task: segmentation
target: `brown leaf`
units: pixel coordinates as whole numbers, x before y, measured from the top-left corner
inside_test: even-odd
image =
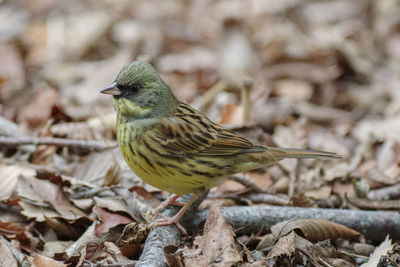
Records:
[[[238,246],[235,241],[234,234],[231,226],[227,224],[223,216],[219,207],[213,206],[210,210],[209,215],[204,228],[204,234],[195,238],[194,244],[196,248],[191,249],[183,253],[185,266],[209,266],[213,263],[218,263],[219,266],[231,266],[242,261],[242,257]]]
[[[57,91],[53,88],[42,87],[37,89],[31,101],[28,106],[24,108],[22,113],[20,114],[19,121],[26,121],[31,128],[39,128],[45,125],[50,118],[52,117],[53,113],[57,110],[63,110],[59,103],[59,97]]]
[[[21,241],[28,241],[28,239],[25,233],[25,228],[22,227],[17,224],[10,222],[6,222],[0,221],[0,233],[1,235],[6,237],[9,239],[18,239]],[[23,238],[24,240],[21,239]]]
[[[389,237],[389,235],[387,235],[386,239],[378,246],[370,256],[370,257],[367,263],[362,264],[361,267],[378,266],[379,262],[381,258],[382,257],[388,254],[393,248],[392,241]]]
[[[307,246],[312,246],[312,243],[298,235],[294,232],[290,232],[289,234],[280,238],[272,248],[269,253],[268,252],[267,258],[272,258],[284,256],[290,256],[294,253],[295,253],[297,247],[299,247],[303,248]]]
[[[44,207],[51,207],[64,219],[73,221],[83,217],[87,217],[86,214],[73,205],[64,194],[60,186],[55,185],[45,180],[41,180],[31,177],[21,177],[18,182],[17,188],[17,192],[21,199],[20,207],[33,208],[32,204],[38,205]],[[44,220],[44,212],[39,209],[30,209],[30,212],[26,212],[22,211],[22,214],[29,217],[34,217],[40,221]],[[46,218],[50,215],[50,217],[54,216],[55,214],[45,214]]]
[[[125,226],[122,231],[118,227],[111,228],[108,234],[109,240],[116,239],[115,243],[120,249],[122,253],[125,257],[134,258],[138,257],[142,251],[142,245],[146,239],[150,230],[147,228],[148,224],[134,222],[126,225]],[[119,236],[115,239],[114,236]]]
[[[71,182],[67,179],[59,174],[49,171],[45,169],[40,169],[36,170],[36,177],[39,179],[47,180],[54,184],[59,185],[62,187],[66,186],[67,187],[71,186]]]
[[[43,255],[51,258],[55,257],[55,255],[64,253],[66,249],[74,243],[73,241],[49,241],[44,244],[42,253]]]
[[[309,191],[304,194],[305,196],[316,200],[326,199],[327,198],[331,195],[332,189],[331,185],[321,186],[320,188]]]
[[[67,223],[62,220],[55,218],[50,218],[46,217],[45,220],[46,224],[57,233],[58,236],[67,237],[71,239],[78,238],[80,229],[79,229],[73,225]]]
[[[103,209],[96,205],[96,206],[93,207],[93,212],[99,217],[102,222],[102,224],[97,224],[95,228],[95,234],[98,235],[108,232],[109,229],[117,225],[122,224],[127,224],[132,222],[132,220],[124,216],[115,213],[111,213]]]
[[[81,256],[77,266],[83,266],[83,261],[88,261],[92,263],[96,263],[102,266],[102,264],[107,265],[111,263],[119,264],[124,267],[124,264],[131,266],[136,262],[131,260],[130,260],[123,256],[120,251],[116,245],[110,242],[104,242],[98,243],[92,242],[88,242],[85,247],[83,251],[81,252]]]
[[[180,248],[174,245],[169,245],[163,248],[163,249],[167,263],[169,267],[183,267],[183,265],[180,253],[183,252],[178,250]]]
[[[13,267],[18,267],[18,263],[13,254],[7,246],[3,240],[0,240],[0,263],[2,266]]]
[[[228,103],[229,104],[224,105],[221,117],[220,123],[224,125],[226,127],[239,127],[243,125],[244,123],[242,117],[243,119],[243,107]]]
[[[38,267],[65,267],[69,265],[62,262],[54,260],[45,256],[39,255],[41,254],[36,254],[33,258],[33,260],[31,256],[29,261],[31,265],[31,266]]]
[[[293,220],[284,221],[277,224],[271,227],[271,230],[275,237],[279,237],[284,236],[288,234],[293,231],[299,230],[305,238],[311,241],[322,241],[327,239],[348,238],[353,238],[361,234],[356,231],[351,229],[343,225],[324,220],[318,219],[291,219]]]
[[[86,157],[79,163],[75,167],[71,175],[75,177],[81,181],[87,182],[92,184],[100,186],[106,184],[113,184],[117,181],[121,181],[122,185],[130,187],[133,183],[135,184],[139,184],[143,183],[141,179],[136,176],[130,169],[123,158],[120,151],[118,147],[114,148],[105,150],[104,151],[92,153]],[[106,178],[106,176],[111,173],[113,177],[113,179]],[[147,185],[146,188],[150,188]]]
[[[293,206],[302,207],[316,207],[315,201],[314,201],[305,195],[305,194],[302,193],[297,196],[295,196],[292,198]]]
[[[11,195],[14,191],[16,187],[19,175],[32,176],[34,175],[34,170],[30,168],[17,165],[12,165],[8,166],[0,165],[0,201],[3,201],[9,199]]]

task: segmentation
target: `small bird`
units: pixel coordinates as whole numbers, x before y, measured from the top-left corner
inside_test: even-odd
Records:
[[[149,64],[139,61],[135,61],[123,67],[112,84],[100,92],[113,96],[114,107],[117,113],[117,138],[121,152],[128,165],[144,182],[173,194],[156,209],[154,220],[148,227],[175,224],[182,233],[187,233],[178,220],[198,197],[204,191],[218,185],[229,176],[239,172],[244,172],[268,166],[284,158],[339,158],[337,154],[329,152],[310,150],[268,147],[259,146],[223,127],[211,121],[205,116],[190,106],[177,100],[169,87]],[[168,218],[157,219],[159,212],[169,205],[183,206],[175,216]],[[179,195],[192,193],[191,198],[186,204],[176,201]]]

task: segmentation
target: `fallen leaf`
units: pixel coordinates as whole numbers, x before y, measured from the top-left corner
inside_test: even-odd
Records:
[[[373,267],[378,266],[378,264],[381,258],[382,257],[388,254],[393,248],[392,241],[389,237],[389,235],[387,235],[386,239],[377,247],[376,247],[374,251],[370,256],[368,262],[365,263],[360,266],[363,267]]]
[[[104,242],[98,243],[92,242],[88,242],[85,247],[83,251],[81,252],[81,256],[77,265],[78,266],[82,266],[84,262],[95,263],[101,265],[107,265],[111,263],[117,264],[121,266],[130,265],[135,263],[135,261],[130,260],[123,256],[120,251],[118,247],[114,244],[110,242]]]
[[[18,267],[18,263],[13,254],[7,246],[3,240],[0,240],[0,263],[2,266],[13,267]]]
[[[325,220],[317,219],[291,219],[293,220],[284,221],[277,224],[271,227],[271,230],[275,237],[279,238],[286,235],[295,230],[300,230],[302,234],[307,239],[311,241],[322,241],[327,239],[348,238],[353,238],[360,235],[360,233],[345,226]]]
[[[243,260],[238,246],[235,241],[234,234],[231,226],[227,224],[223,216],[219,207],[213,206],[210,210],[209,215],[204,228],[204,234],[195,238],[194,244],[195,248],[183,252],[184,263],[188,266],[210,266],[210,264],[216,263],[220,266],[231,266],[239,263]]]
[[[133,222],[124,226],[122,232],[119,227],[111,228],[108,234],[109,240],[115,240],[115,244],[119,247],[121,251],[124,256],[130,258],[137,258],[142,251],[142,245],[145,241],[147,237],[150,230],[147,223],[141,223]],[[118,238],[114,238],[115,235]]]
[[[60,186],[55,185],[45,180],[40,180],[33,177],[19,177],[17,188],[17,193],[21,198],[21,207],[29,209],[29,212],[24,210],[22,214],[29,217],[34,217],[41,222],[45,216],[55,217],[55,214],[67,220],[75,221],[76,220],[83,217],[87,217],[86,214],[73,205],[64,194]],[[46,208],[42,211],[41,209],[34,209],[32,203]],[[50,207],[55,209],[56,213],[52,212],[44,214],[45,211]]]
[[[39,254],[36,254],[33,258],[33,260],[31,256],[29,261],[32,266],[37,267],[65,267],[69,265],[59,261],[57,261],[55,260]]]
[[[102,222],[101,224],[97,224],[95,228],[95,234],[99,236],[102,234],[107,233],[109,229],[117,225],[122,224],[127,224],[132,222],[132,220],[124,216],[115,213],[111,213],[103,209],[98,206],[94,206],[93,208],[93,212],[97,215]]]
[[[326,199],[330,196],[332,191],[332,187],[329,185],[325,185],[327,186],[323,186],[317,189],[312,190],[304,193],[305,196],[316,200]]]
[[[75,242],[72,241],[49,241],[45,243],[43,247],[43,256],[46,256],[51,258],[55,257],[56,254],[60,254],[65,252],[65,250]]]
[[[274,81],[273,86],[274,93],[279,97],[287,98],[288,99],[294,102],[308,101],[311,97],[313,93],[313,89],[312,85],[308,82],[300,80],[282,79]]]
[[[21,175],[28,176],[33,176],[35,172],[34,170],[30,168],[17,165],[12,165],[8,166],[0,165],[0,201],[3,201],[9,199],[11,195],[14,191],[16,187],[18,181],[18,177]]]

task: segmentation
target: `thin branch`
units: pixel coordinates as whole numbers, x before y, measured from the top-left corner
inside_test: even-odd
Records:
[[[0,236],[0,241],[3,241],[5,245],[9,248],[14,257],[17,261],[19,264],[19,266],[25,267],[29,267],[30,265],[26,259],[25,261],[25,255],[16,248],[6,239],[2,236]]]
[[[179,246],[181,239],[181,235],[179,229],[174,225],[170,225],[166,226],[162,226],[154,227],[150,232],[145,243],[143,251],[138,261],[135,266],[136,267],[144,266],[148,267],[152,267],[167,266],[167,262],[164,253],[163,248],[169,245]],[[190,208],[183,216],[180,222],[188,230],[189,230],[188,226],[191,226],[193,219],[196,214],[195,212],[202,200],[206,197],[208,192],[205,192],[200,196]],[[180,207],[170,206],[160,213],[165,216],[172,217],[179,211]],[[182,202],[186,202],[190,199],[191,195],[185,195],[181,197],[176,201]],[[194,229],[192,226],[190,229]]]
[[[47,145],[64,146],[77,148],[92,151],[101,151],[113,147],[108,145],[103,142],[91,140],[66,139],[64,138],[45,138],[23,137],[10,137],[0,136],[0,145],[8,146],[13,147],[23,145]]]
[[[271,226],[279,222],[295,218],[312,218],[323,219],[342,224],[359,232],[369,239],[379,242],[385,239],[388,233],[392,239],[396,240],[400,238],[400,215],[398,212],[378,211],[347,210],[339,209],[306,208],[292,207],[257,206],[247,207],[235,206],[237,207],[223,207],[222,211],[228,223],[237,229],[241,229],[238,233],[253,233],[259,231],[260,229],[269,230]],[[208,209],[197,213],[193,220],[193,227],[195,227],[207,219],[208,213]]]
[[[242,199],[244,198],[249,200],[254,203],[260,204],[275,205],[282,206],[286,206],[290,204],[290,199],[286,196],[288,195],[280,194],[256,193],[258,194],[250,193],[252,194],[241,195],[243,196],[239,196],[236,198]]]

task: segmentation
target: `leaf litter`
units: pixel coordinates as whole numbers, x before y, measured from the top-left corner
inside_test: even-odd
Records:
[[[89,266],[95,264],[133,265],[140,257],[148,232],[144,229],[155,208],[167,195],[142,182],[128,167],[115,146],[115,116],[110,99],[97,92],[111,83],[122,66],[136,58],[149,59],[180,99],[198,108],[209,117],[261,145],[319,149],[339,153],[344,159],[332,161],[304,160],[286,160],[275,166],[245,174],[212,189],[202,208],[213,207],[205,226],[197,226],[194,234],[179,245],[164,248],[165,256],[172,266],[200,264],[251,266],[295,266],[302,263],[320,266],[375,266],[379,264],[399,265],[399,240],[389,236],[373,254],[360,255],[357,247],[369,245],[369,251],[379,244],[367,235],[356,242],[349,233],[339,237],[331,235],[338,226],[326,221],[294,218],[294,227],[285,229],[288,235],[273,237],[268,233],[273,225],[264,225],[264,231],[254,230],[250,236],[239,234],[239,229],[233,229],[214,205],[233,206],[277,205],[302,207],[399,211],[400,150],[399,31],[398,15],[400,6],[397,1],[264,1],[169,1],[119,1],[112,4],[105,0],[94,2],[57,2],[4,1],[0,8],[0,53],[2,60],[0,70],[0,234],[5,239],[0,241],[0,256],[10,266],[26,263],[38,266]],[[109,149],[94,151],[77,146],[24,144],[15,145],[17,138],[65,138],[69,140],[95,140],[105,142]],[[320,239],[337,239],[333,244]],[[7,143],[3,137],[11,138],[13,145]]]

